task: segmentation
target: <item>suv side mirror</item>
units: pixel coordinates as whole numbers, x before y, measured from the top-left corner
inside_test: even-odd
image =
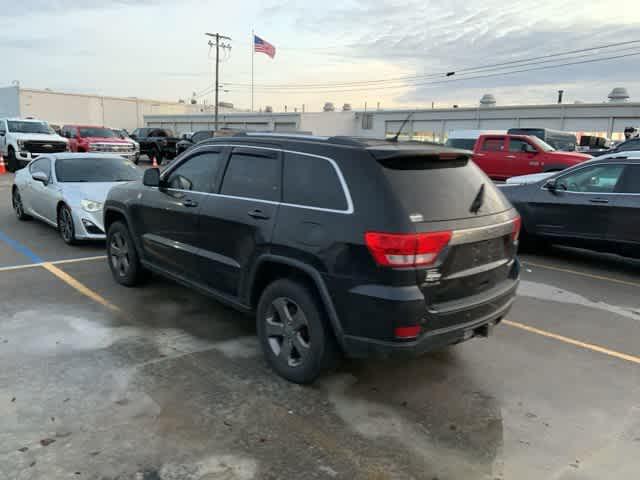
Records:
[[[150,187],[160,187],[160,170],[157,168],[150,168],[144,171],[143,178],[143,185]]]
[[[128,136],[132,139],[137,141],[138,137],[136,134],[131,134]]]
[[[43,183],[44,185],[48,185],[49,177],[43,172],[34,172],[32,175],[32,179],[39,182]]]

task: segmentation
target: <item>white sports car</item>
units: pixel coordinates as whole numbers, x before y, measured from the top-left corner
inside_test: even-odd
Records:
[[[12,190],[12,205],[18,219],[25,220],[33,217],[51,225],[58,229],[64,241],[70,245],[79,240],[101,240],[106,239],[103,224],[103,204],[111,187],[123,182],[138,181],[142,176],[142,171],[130,161],[118,156],[106,154],[76,153],[61,153],[40,156],[16,173]]]

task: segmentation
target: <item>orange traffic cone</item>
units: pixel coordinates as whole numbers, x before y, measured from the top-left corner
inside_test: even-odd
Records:
[[[157,161],[156,156],[153,156],[152,163],[152,168],[158,168],[158,164]]]
[[[7,169],[4,160],[4,158],[1,152],[0,153],[0,175],[5,174],[7,173]]]

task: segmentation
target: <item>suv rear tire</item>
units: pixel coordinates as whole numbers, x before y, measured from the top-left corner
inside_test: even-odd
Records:
[[[117,221],[110,225],[107,235],[107,254],[109,266],[116,282],[129,287],[135,286],[142,283],[148,278],[149,272],[141,265],[137,251],[127,226],[123,222]]]
[[[333,333],[326,320],[323,309],[313,292],[303,284],[287,279],[280,279],[269,285],[264,291],[258,304],[257,313],[257,331],[263,352],[269,364],[280,376],[295,383],[306,384],[315,381],[324,369],[335,364],[339,353]]]

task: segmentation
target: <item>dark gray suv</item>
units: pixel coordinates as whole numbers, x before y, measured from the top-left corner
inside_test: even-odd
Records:
[[[138,283],[151,271],[173,279],[247,313],[255,313],[259,338],[268,362],[280,375],[294,382],[311,382],[342,353],[356,358],[374,355],[417,354],[480,336],[486,336],[512,306],[519,277],[519,265],[516,254],[520,223],[518,213],[463,151],[440,147],[341,137],[330,138],[289,135],[250,134],[204,141],[162,171],[147,169],[142,183],[130,183],[112,189],[104,206],[109,263],[116,281],[129,287]]]

